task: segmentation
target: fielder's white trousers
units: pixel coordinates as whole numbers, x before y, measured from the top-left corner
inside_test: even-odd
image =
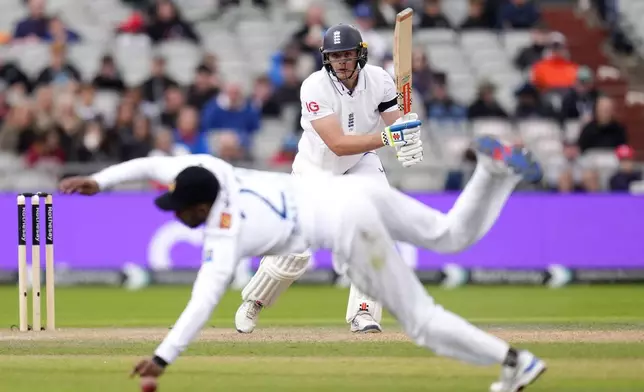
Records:
[[[344,265],[353,284],[363,292],[380,302],[399,322],[410,337],[419,345],[430,349],[440,355],[456,358],[470,363],[483,365],[503,362],[509,348],[507,343],[481,330],[435,303],[418,279],[414,271],[405,264],[396,250],[394,241],[404,241],[420,247],[439,252],[457,252],[465,249],[480,239],[490,230],[519,179],[515,176],[505,175],[492,175],[479,163],[472,178],[450,211],[445,214],[431,208],[387,186],[365,185],[355,181],[347,182],[347,187],[355,186],[355,193],[366,195],[360,198],[340,198],[336,201],[341,207],[336,215],[333,246],[340,263]]]

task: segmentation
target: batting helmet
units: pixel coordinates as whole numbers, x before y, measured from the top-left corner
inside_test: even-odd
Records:
[[[360,32],[354,26],[342,24],[338,24],[329,28],[325,33],[320,51],[323,57],[323,62],[325,69],[335,75],[328,55],[329,53],[345,51],[356,50],[356,57],[350,60],[357,60],[358,67],[362,68],[366,65],[368,56],[367,45],[362,39]]]

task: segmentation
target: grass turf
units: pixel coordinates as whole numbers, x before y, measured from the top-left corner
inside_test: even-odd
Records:
[[[616,286],[578,286],[555,290],[538,287],[468,287],[451,290],[429,287],[429,291],[438,303],[476,323],[523,324],[644,324],[644,286],[632,285]],[[62,327],[171,326],[189,300],[190,287],[167,286],[150,288],[134,292],[113,288],[81,287],[56,289],[56,307],[57,325]],[[295,286],[286,292],[274,307],[262,314],[262,326],[315,326],[344,325],[344,321],[348,291],[331,287]],[[17,287],[0,287],[0,327],[18,323]],[[226,327],[232,326],[232,318],[241,301],[239,292],[229,291],[213,314],[211,324]],[[393,320],[385,314],[385,324],[393,324]]]
[[[405,340],[387,341],[385,337],[398,332],[393,320],[385,316],[385,334],[353,339],[344,323],[347,290],[324,287],[293,287],[281,298],[276,307],[264,312],[261,325],[267,337],[274,332],[298,328],[300,336],[319,327],[329,328],[338,338],[317,341],[314,335],[311,339],[289,341],[287,332],[283,341],[262,341],[260,330],[250,341],[244,334],[212,341],[198,341],[172,366],[161,380],[160,391],[332,391],[357,388],[378,391],[485,391],[497,375],[497,367],[472,367],[449,359],[439,358]],[[85,339],[82,333],[61,338],[61,332],[48,335],[36,333],[20,334],[9,332],[9,325],[17,323],[17,288],[1,286],[0,296],[0,331],[0,391],[22,392],[37,390],[51,392],[76,390],[119,391],[137,390],[137,382],[128,378],[128,372],[138,358],[149,355],[167,329],[178,317],[190,295],[190,287],[157,287],[135,292],[105,288],[60,288],[56,290],[57,322],[62,331],[71,328],[101,328],[109,332],[115,328],[136,327],[153,335],[150,339],[103,338]],[[439,303],[481,325],[501,330],[532,330],[537,334],[573,330],[644,331],[644,286],[583,286],[555,290],[533,287],[468,287],[455,290],[428,289]],[[644,391],[644,340],[597,342],[578,342],[561,337],[555,340],[541,339],[521,343],[547,360],[550,367],[545,376],[528,391]],[[239,303],[239,292],[229,292],[209,323],[226,331],[233,327],[233,315]]]

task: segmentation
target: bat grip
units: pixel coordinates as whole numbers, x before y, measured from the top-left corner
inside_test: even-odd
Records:
[[[422,124],[420,120],[413,120],[415,121],[410,121],[401,123],[399,124],[395,124],[388,127],[391,132],[400,131],[405,129],[409,129],[413,128],[418,127]]]

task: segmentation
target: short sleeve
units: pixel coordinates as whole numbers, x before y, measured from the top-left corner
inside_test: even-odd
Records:
[[[307,81],[302,86],[300,92],[300,97],[302,108],[302,119],[309,122],[326,117],[334,113],[332,108],[324,94],[321,87]]]
[[[379,113],[388,112],[398,110],[397,103],[397,91],[394,79],[384,70],[382,70],[383,86],[383,97],[378,107]]]

